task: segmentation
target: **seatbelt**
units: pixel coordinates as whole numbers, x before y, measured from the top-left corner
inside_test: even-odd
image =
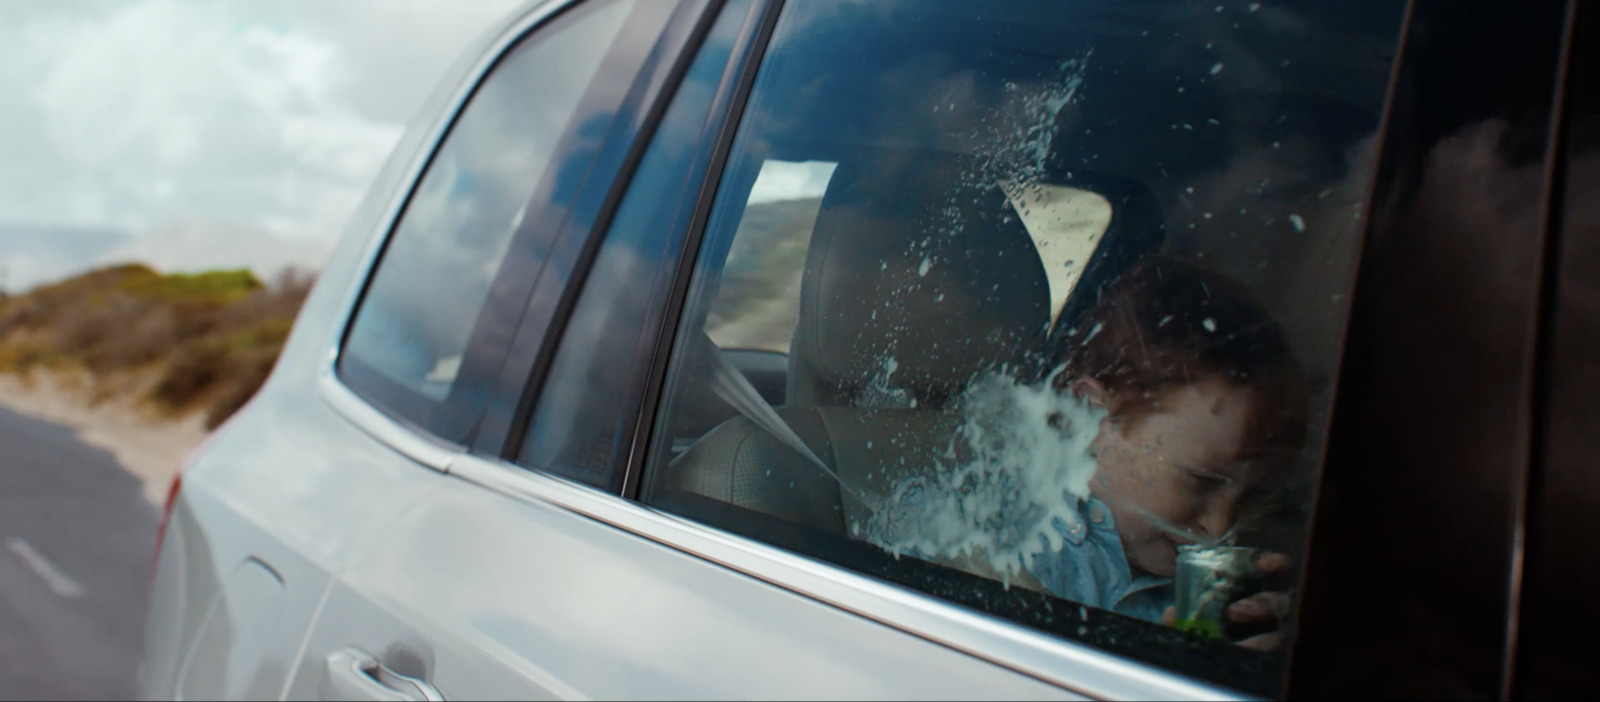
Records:
[[[715,342],[702,331],[701,336],[712,362],[712,388],[715,394],[728,403],[743,416],[801,455],[837,482],[844,489],[875,513],[883,504],[882,498],[849,484],[809,448],[741,372],[729,362]]]

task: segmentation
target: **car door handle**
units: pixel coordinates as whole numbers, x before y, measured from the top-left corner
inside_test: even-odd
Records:
[[[360,702],[372,701],[389,702],[441,702],[445,699],[432,685],[423,680],[399,674],[381,665],[375,657],[356,648],[342,648],[328,655],[325,661],[324,677],[318,688],[320,699],[331,701]]]

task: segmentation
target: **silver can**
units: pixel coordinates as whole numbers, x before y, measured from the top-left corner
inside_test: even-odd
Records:
[[[1179,630],[1217,639],[1223,636],[1225,609],[1242,591],[1254,571],[1254,564],[1259,555],[1258,549],[1244,547],[1185,545],[1178,548],[1174,581],[1176,620],[1174,626]]]

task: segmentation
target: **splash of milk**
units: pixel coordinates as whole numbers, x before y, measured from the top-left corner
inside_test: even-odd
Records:
[[[1058,121],[1061,111],[1080,100],[1092,48],[1080,57],[1059,62],[1053,75],[1037,85],[1026,87],[1007,82],[1005,100],[977,122],[982,125],[974,133],[971,151],[978,161],[965,169],[960,178],[963,188],[986,192],[996,189],[1008,190],[1008,201],[1018,202],[1013,208],[1019,211],[1045,197],[1039,186],[1046,174],[1048,160],[1058,136]],[[926,224],[929,233],[939,236],[953,236],[963,232],[962,219],[971,193],[952,191],[950,200],[936,220]],[[927,258],[917,272],[925,276],[929,266],[938,262]]]
[[[995,187],[1000,181],[1013,181],[1019,190],[1032,191],[1036,183],[1043,178],[1049,154],[1057,136],[1057,120],[1061,111],[1068,105],[1077,101],[1085,79],[1091,49],[1080,58],[1062,61],[1057,67],[1056,76],[1031,90],[1021,90],[1014,84],[1007,84],[1010,100],[990,117],[991,131],[975,151],[988,157],[976,173],[967,174],[969,184],[986,188]]]
[[[1069,528],[1081,522],[1075,503],[1089,497],[1089,483],[1098,466],[1090,450],[1106,412],[1052,386],[1050,380],[1029,384],[1002,372],[984,372],[971,381],[959,401],[961,423],[949,449],[932,469],[894,482],[884,504],[853,529],[862,538],[896,554],[908,553],[932,560],[974,558],[988,563],[995,572],[1009,576],[1032,566],[1035,556],[1060,550],[1064,541],[1055,521]]]

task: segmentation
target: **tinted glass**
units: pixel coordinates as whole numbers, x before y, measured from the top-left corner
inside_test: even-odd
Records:
[[[701,133],[711,101],[729,58],[735,37],[750,0],[735,0],[725,5],[662,119],[597,254],[537,402],[533,418],[519,452],[519,462],[597,486],[606,487],[616,474],[611,470],[620,451],[642,343],[646,341],[648,313],[660,303],[652,298],[670,269],[663,267],[669,241],[675,241],[673,223],[685,218],[694,194],[687,179],[701,145]]]
[[[1334,5],[1311,2],[832,2],[787,3],[758,74],[696,260],[646,472],[645,500],[688,516],[1058,634],[1255,692],[1275,692],[1283,647],[1278,615],[1286,611],[1342,328],[1379,121],[1404,8],[1399,2]],[[764,389],[750,351],[781,357],[781,391]],[[735,416],[709,427],[701,419],[708,396]]]
[[[590,0],[543,25],[508,53],[476,90],[432,158],[385,249],[345,343],[344,358],[414,394],[433,401],[444,400],[454,388],[479,315],[513,238],[536,201],[532,193],[554,164],[583,99],[635,4],[634,0]]]

